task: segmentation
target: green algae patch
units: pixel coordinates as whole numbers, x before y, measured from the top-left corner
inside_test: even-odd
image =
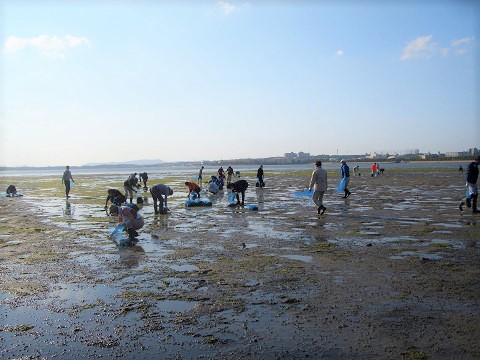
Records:
[[[34,328],[36,326],[32,325],[27,325],[23,324],[25,325],[6,326],[2,328],[0,331],[9,332],[25,332],[30,330]]]
[[[315,253],[325,253],[332,252],[335,250],[336,246],[335,244],[328,242],[321,242],[308,246],[304,247],[305,249]]]
[[[26,282],[16,281],[15,283],[11,283],[7,285],[4,285],[1,287],[3,291],[17,296],[25,296],[38,295],[39,293],[43,293],[48,291],[48,286],[35,282]]]

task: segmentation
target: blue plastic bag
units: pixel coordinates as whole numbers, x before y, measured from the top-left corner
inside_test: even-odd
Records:
[[[306,189],[303,191],[298,191],[293,193],[293,196],[298,197],[312,197],[313,193],[313,188],[312,190]]]
[[[336,190],[338,191],[336,192],[343,192],[345,189],[347,178],[345,177],[343,177],[339,183]]]

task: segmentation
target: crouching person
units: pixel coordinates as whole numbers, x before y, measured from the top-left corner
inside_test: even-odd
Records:
[[[139,209],[135,204],[128,206],[123,206],[111,205],[109,209],[110,214],[114,216],[118,216],[118,224],[122,224],[125,226],[125,230],[128,234],[130,238],[134,238],[138,236],[137,230],[141,229],[144,225],[144,221],[142,217],[139,213]]]
[[[169,187],[163,184],[158,184],[150,188],[150,192],[152,196],[154,203],[154,208],[155,214],[166,214],[168,210],[167,204],[167,200],[168,196],[173,196],[173,190]],[[157,208],[157,201],[159,204],[159,208]]]

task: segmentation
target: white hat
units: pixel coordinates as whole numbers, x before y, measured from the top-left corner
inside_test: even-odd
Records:
[[[346,161],[343,159],[339,161],[341,162],[339,163],[342,163]]]

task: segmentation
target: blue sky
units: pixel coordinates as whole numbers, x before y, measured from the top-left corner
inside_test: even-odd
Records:
[[[153,159],[181,161],[281,156],[286,152],[309,152],[314,154],[361,154],[376,151],[400,151],[419,148],[421,152],[458,151],[480,146],[479,76],[480,3],[473,1],[380,1],[120,1],[25,1],[3,0],[0,5],[0,166],[80,165],[85,163]]]

